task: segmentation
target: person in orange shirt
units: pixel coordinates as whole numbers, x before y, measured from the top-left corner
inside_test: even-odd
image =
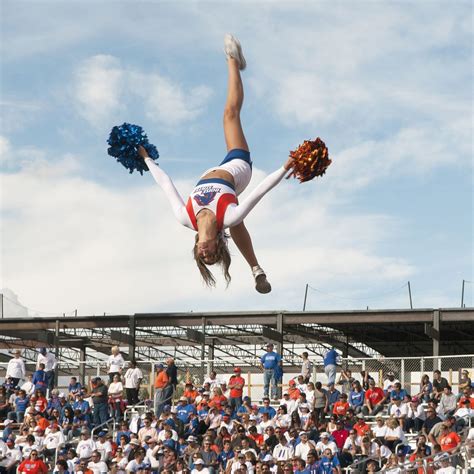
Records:
[[[234,375],[230,376],[228,387],[230,389],[229,400],[232,410],[236,412],[242,404],[243,388],[245,384],[245,380],[241,375],[241,371],[240,367],[234,367]]]
[[[357,417],[357,421],[353,426],[353,428],[361,438],[367,435],[368,436],[370,435],[371,427],[366,423],[364,419],[364,415],[358,413]]]
[[[473,395],[472,390],[470,387],[466,387],[468,388],[463,389],[462,396],[459,398],[458,403],[458,407],[461,408],[469,408],[474,409],[474,393]],[[469,406],[466,407],[464,404],[465,400],[469,400]]]
[[[343,393],[342,393],[339,400],[338,401],[334,403],[333,410],[333,414],[334,414],[340,417],[345,416],[350,406],[347,400],[347,394]]]
[[[154,386],[155,390],[154,399],[154,409],[155,415],[158,419],[163,411],[165,400],[165,389],[169,383],[169,378],[164,369],[164,365],[160,363],[155,366],[156,374]]]
[[[221,389],[219,387],[215,387],[213,390],[213,395],[209,402],[209,407],[214,407],[221,411],[223,407],[222,406],[224,402],[227,402],[227,397],[224,396]]]
[[[461,438],[459,436],[456,432],[452,431],[450,426],[446,424],[443,424],[441,436],[438,439],[440,445],[443,452],[447,452],[452,453],[457,449],[461,442]]]
[[[295,400],[299,400],[300,394],[301,394],[300,390],[296,387],[296,381],[293,379],[289,381],[289,387],[287,391],[290,397],[290,399]]]
[[[194,403],[195,400],[198,395],[198,391],[196,390],[191,382],[187,382],[189,383],[186,383],[184,393],[183,391],[183,396],[187,398],[189,402],[190,403]]]

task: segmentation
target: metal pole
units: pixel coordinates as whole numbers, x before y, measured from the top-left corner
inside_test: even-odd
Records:
[[[202,334],[201,355],[201,374],[202,378],[201,383],[204,383],[206,376],[205,358],[206,350],[205,338],[206,330],[206,318],[202,317]]]
[[[413,309],[412,299],[411,288],[410,281],[408,281],[408,288],[410,304],[410,308]]]
[[[3,320],[4,316],[4,304],[3,299],[4,297],[2,292],[0,295],[1,314],[1,317]]]
[[[308,290],[308,286],[310,285],[306,284],[305,290],[304,301],[303,307],[303,311],[305,311],[306,307],[307,296]]]
[[[465,285],[465,281],[463,278],[462,283],[462,287],[461,304],[461,308],[465,307],[464,306],[464,293]],[[3,316],[3,295],[2,297],[2,318]]]

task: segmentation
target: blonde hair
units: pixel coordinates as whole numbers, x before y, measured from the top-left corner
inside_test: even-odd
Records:
[[[117,346],[112,346],[111,351],[112,354],[116,354],[120,352],[120,348]]]
[[[386,424],[390,429],[394,429],[398,427],[399,425],[399,424],[398,420],[392,417],[391,417],[386,420]]]
[[[198,240],[198,236],[196,233],[195,244],[192,251],[193,256],[205,284],[209,287],[215,287],[216,283],[214,276],[207,266],[216,263],[220,265],[226,281],[226,286],[228,286],[231,280],[229,269],[231,262],[231,258],[227,243],[228,235],[222,232],[217,235],[217,245],[215,257],[215,261],[212,263],[207,263],[198,254],[197,244]]]

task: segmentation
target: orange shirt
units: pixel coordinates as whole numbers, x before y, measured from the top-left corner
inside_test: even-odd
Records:
[[[169,378],[165,371],[163,370],[162,370],[156,375],[154,387],[157,389],[159,389],[163,388],[168,384]]]
[[[333,410],[333,414],[340,416],[345,416],[349,407],[349,403],[347,402],[337,401],[334,405]]]
[[[195,390],[185,390],[183,394],[183,396],[188,398],[191,402],[194,402],[198,394],[199,393]]]
[[[358,435],[358,436],[362,437],[370,432],[370,426],[364,422],[365,423],[358,423],[354,424],[353,428],[355,429]]]
[[[442,451],[448,451],[455,448],[460,444],[461,440],[461,439],[458,434],[454,432],[450,432],[439,439],[439,443],[441,447]]]
[[[243,392],[243,388],[245,384],[245,380],[239,375],[232,375],[229,380],[230,396],[232,398],[237,398],[242,397]],[[241,388],[239,388],[234,385],[237,385]]]
[[[298,400],[300,396],[300,391],[298,388],[294,387],[295,388],[290,387],[288,390],[289,395],[291,400]]]
[[[464,408],[464,402],[467,398],[470,402],[470,404],[469,408],[474,409],[474,397],[467,397],[463,396],[459,399],[458,403],[458,407],[460,408]]]
[[[37,427],[38,426],[44,431],[50,426],[50,422],[45,418],[40,418],[37,423]]]
[[[227,398],[223,395],[219,396],[215,396],[209,401],[209,405],[210,407],[214,407],[221,411],[222,407],[222,403],[227,401]]]

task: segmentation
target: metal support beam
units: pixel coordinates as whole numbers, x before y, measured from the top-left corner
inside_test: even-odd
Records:
[[[211,338],[209,343],[208,346],[208,367],[207,369],[209,374],[214,368],[214,363],[213,363],[215,355],[214,351],[215,347],[215,339]]]
[[[201,383],[203,383],[205,379],[206,371],[205,363],[204,361],[206,357],[206,347],[205,343],[206,327],[206,317],[202,317],[201,322],[202,328],[201,333],[202,331],[203,338],[201,346]]]
[[[433,356],[439,356],[440,336],[440,311],[438,310],[434,310],[433,313],[433,328],[435,332],[436,330],[438,338],[436,335],[432,335],[433,347]],[[434,364],[437,366],[434,368],[437,368],[438,360],[439,359],[435,359]]]
[[[59,359],[60,344],[59,333],[60,333],[59,328],[59,319],[56,320],[55,329],[55,357],[57,362]],[[54,372],[54,379],[57,385],[59,369],[59,364],[56,364],[56,366]]]
[[[131,315],[129,318],[129,342],[128,347],[129,345],[129,351],[128,349],[130,360],[134,360],[135,358],[136,344],[136,322],[135,315]]]
[[[79,372],[79,376],[80,382],[82,386],[86,386],[85,373],[86,375],[86,346],[84,345],[80,350],[80,357]]]

